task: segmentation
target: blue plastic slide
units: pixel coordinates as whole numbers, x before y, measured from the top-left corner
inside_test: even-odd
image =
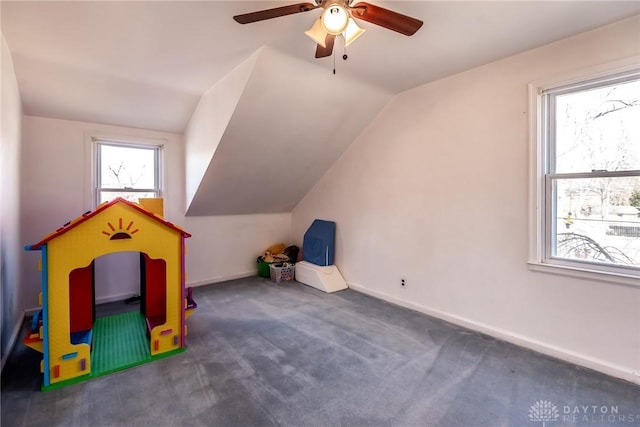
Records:
[[[316,219],[305,233],[303,241],[303,259],[308,262],[321,266],[334,265],[335,236],[336,224],[335,222]]]

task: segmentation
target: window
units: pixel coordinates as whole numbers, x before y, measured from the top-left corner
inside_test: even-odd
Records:
[[[162,146],[158,145],[138,144],[96,140],[96,150],[95,201],[97,205],[120,196],[130,201],[137,202],[139,198],[162,197],[160,173],[160,153]]]
[[[640,277],[640,69],[612,75],[602,75],[594,79],[573,82],[569,84],[536,88],[539,108],[537,124],[537,174],[538,210],[537,243],[538,263],[561,267],[631,277]]]

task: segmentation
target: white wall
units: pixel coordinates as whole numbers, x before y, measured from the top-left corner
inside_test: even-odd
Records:
[[[163,155],[165,160],[165,216],[180,225],[183,220],[180,208],[184,202],[183,189],[183,167],[180,135],[81,122],[26,116],[23,127],[22,210],[22,245],[34,243],[70,220],[93,208],[91,196],[91,136],[106,136],[129,139],[150,139],[164,143]],[[97,278],[96,297],[99,302],[127,297],[139,292],[139,281],[121,281],[122,276],[112,276],[105,278],[101,276]],[[37,295],[40,289],[40,278],[36,266],[41,252],[24,252],[23,278],[26,294],[25,309],[37,306]]]
[[[397,96],[293,211],[292,235],[298,243],[314,217],[337,221],[336,263],[351,287],[613,375],[640,383],[640,288],[528,271],[528,83],[640,54],[639,37],[640,20],[636,17],[413,89]],[[401,277],[407,279],[407,288],[400,288]]]
[[[20,307],[22,299],[20,289],[20,259],[22,248],[20,237],[20,159],[22,108],[20,95],[13,66],[12,58],[3,35],[1,39],[0,134],[0,291],[0,355],[3,367],[11,344],[15,340],[22,318]]]
[[[269,246],[281,242],[286,244],[290,242],[291,213],[282,214],[267,214],[203,217],[186,217],[184,222],[186,230],[193,234],[187,241],[187,283],[192,286],[196,286],[253,275],[257,274],[257,257],[263,253]]]
[[[143,139],[164,140],[165,192],[165,214],[167,219],[181,226],[194,236],[187,241],[186,265],[189,285],[200,285],[255,274],[257,269],[256,257],[270,245],[281,241],[288,242],[290,229],[290,214],[184,218],[185,191],[184,155],[181,135],[81,122],[26,116],[23,123],[22,213],[22,245],[30,244],[91,208],[90,191],[90,144],[87,136],[94,135],[118,137],[129,139]],[[36,268],[40,252],[23,252],[23,282],[25,298],[20,310],[37,306],[37,295],[40,289],[40,278]],[[123,283],[115,278],[96,290],[96,298],[101,302],[123,298],[139,292],[138,283]],[[97,283],[103,282],[103,278],[97,277]]]

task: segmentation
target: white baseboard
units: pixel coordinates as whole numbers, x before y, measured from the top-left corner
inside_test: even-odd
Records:
[[[17,321],[8,343],[8,346],[0,362],[0,372],[3,370],[6,362],[14,349],[20,335],[23,324],[25,320],[25,315],[23,314]]]
[[[97,305],[103,304],[111,302],[122,301],[126,299],[140,294],[137,292],[129,292],[127,293],[123,293],[115,295],[105,296],[96,298],[95,303]]]
[[[132,292],[123,293],[114,295],[99,297],[95,300],[96,305],[104,304],[111,302],[122,301],[133,296],[139,295],[138,293]],[[25,309],[25,315],[28,316],[32,315],[38,311],[42,309],[42,307],[34,307]]]
[[[24,310],[25,316],[25,318],[28,317],[32,316],[35,313],[41,310],[43,308],[39,307],[34,307],[36,308],[28,308]]]
[[[244,278],[255,276],[257,275],[257,270],[238,274],[223,276],[219,276],[207,279],[195,281],[191,281],[186,284],[187,287],[197,287],[215,283]]]
[[[185,285],[188,287],[196,287],[216,283],[243,278],[250,277],[257,275],[257,271],[247,272],[233,275],[221,276],[198,281],[190,282]],[[124,293],[96,298],[95,305],[118,301],[122,301],[130,297],[137,295],[137,293],[127,292],[129,293]],[[41,307],[25,308],[25,315],[29,316],[42,309]]]
[[[357,291],[440,319],[511,343],[564,361],[600,372],[610,376],[622,379],[640,385],[640,372],[635,372],[626,368],[563,348],[536,340],[516,333],[452,314],[397,298],[382,292],[372,290],[353,283],[348,283],[350,288]]]

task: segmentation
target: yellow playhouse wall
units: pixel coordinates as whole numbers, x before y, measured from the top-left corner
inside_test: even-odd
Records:
[[[69,275],[73,269],[87,266],[97,257],[111,253],[127,251],[142,252],[155,259],[164,259],[166,263],[166,323],[158,326],[152,331],[150,348],[153,355],[173,350],[181,347],[180,333],[182,326],[182,258],[181,253],[182,237],[180,233],[124,204],[116,204],[47,243],[48,245],[48,306],[50,383],[54,383],[90,373],[89,346],[84,344],[74,345],[70,343],[69,294]],[[109,240],[117,232],[126,232],[131,235],[132,239]],[[82,358],[86,359],[87,370],[81,371],[79,362]],[[78,357],[63,359],[63,356],[78,352]],[[58,376],[54,376],[53,370],[56,365],[60,366]],[[177,344],[174,343],[174,335],[179,335]],[[158,340],[158,347],[153,346],[154,340]]]

